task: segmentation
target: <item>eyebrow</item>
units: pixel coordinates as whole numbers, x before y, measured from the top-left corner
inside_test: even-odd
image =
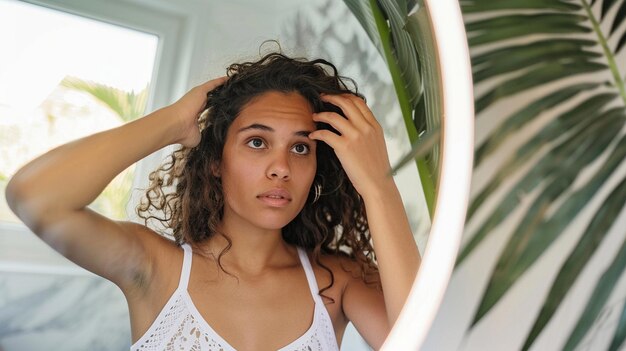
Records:
[[[276,131],[272,128],[266,125],[255,123],[248,126],[240,128],[237,132],[240,133],[249,130],[259,130],[271,132],[275,132]],[[297,136],[307,137],[313,131],[303,130],[302,131],[298,131],[293,134]]]

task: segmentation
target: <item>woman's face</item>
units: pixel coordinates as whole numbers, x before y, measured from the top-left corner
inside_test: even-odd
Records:
[[[297,93],[267,92],[255,98],[245,105],[228,129],[219,171],[222,183],[225,200],[224,209],[224,221],[243,221],[247,224],[263,229],[281,229],[298,215],[306,202],[316,170],[316,142],[309,139],[307,134],[315,130],[315,124],[312,119],[312,110],[307,100]]]

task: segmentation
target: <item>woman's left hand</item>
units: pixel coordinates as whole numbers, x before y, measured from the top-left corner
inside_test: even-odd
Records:
[[[342,94],[340,95],[321,95],[321,99],[338,107],[342,110],[346,118],[334,112],[322,112],[313,114],[313,121],[327,123],[337,130],[339,134],[333,132],[329,130],[317,130],[309,134],[310,139],[323,141],[333,148],[344,169],[357,191],[364,197],[383,186],[393,184],[393,179],[390,175],[390,165],[385,142],[383,130],[364,100],[352,94]]]

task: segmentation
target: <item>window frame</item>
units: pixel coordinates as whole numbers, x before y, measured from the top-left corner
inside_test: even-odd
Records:
[[[206,12],[206,3],[194,0],[188,0],[173,4],[163,0],[110,0],[105,2],[96,0],[19,0],[26,3],[47,8],[158,36],[157,49],[151,81],[151,87],[146,107],[146,112],[165,106],[174,101],[187,90],[190,76],[197,72],[192,72],[191,66],[195,41],[203,38],[198,38],[198,15]],[[0,272],[73,275],[93,275],[55,252],[36,237],[25,224],[0,221],[0,242],[5,243],[0,250]],[[133,189],[145,187],[148,173],[164,158],[166,149],[162,149],[148,156],[137,163],[133,182]],[[137,216],[133,215],[134,208],[132,199],[127,206],[128,220],[138,221]],[[33,250],[26,257],[12,254],[26,247]],[[2,255],[2,250],[6,250],[9,255]]]

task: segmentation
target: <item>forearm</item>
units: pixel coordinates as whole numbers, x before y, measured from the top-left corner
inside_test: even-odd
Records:
[[[19,170],[8,184],[6,192],[7,199],[11,207],[28,225],[38,217],[51,211],[76,210],[84,208],[96,198],[113,178],[129,166],[158,149],[175,142],[176,121],[167,115],[167,109],[161,109],[145,117],[116,128],[95,134],[63,145],[52,150],[30,162]]]
[[[419,252],[409,224],[400,194],[392,178],[386,183],[364,196],[365,205],[370,232],[372,237],[377,259],[387,314],[390,326],[394,324],[408,296],[420,265],[421,260]]]

